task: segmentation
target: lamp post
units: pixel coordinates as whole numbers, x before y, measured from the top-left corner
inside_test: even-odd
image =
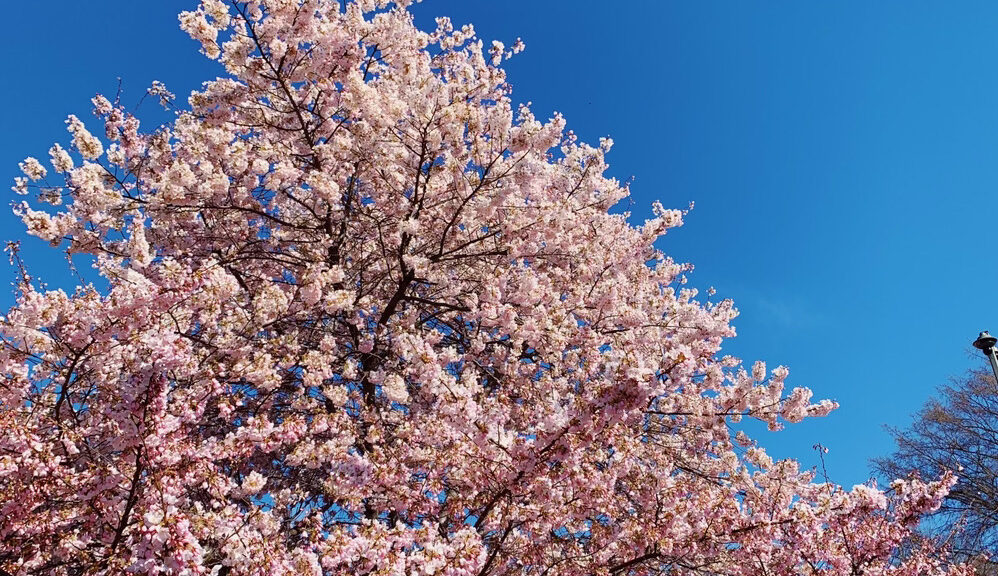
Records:
[[[996,356],[995,345],[998,344],[998,338],[991,335],[987,331],[983,331],[973,343],[973,346],[981,350],[988,357],[997,382],[998,380],[998,356]]]

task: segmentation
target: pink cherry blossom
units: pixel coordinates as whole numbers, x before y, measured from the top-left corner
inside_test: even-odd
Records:
[[[594,146],[578,141],[561,115],[540,121],[526,105],[514,107],[502,61],[524,47],[477,39],[473,28],[438,18],[435,32],[419,31],[404,3],[379,0],[206,0],[179,18],[183,29],[229,72],[192,95],[170,124],[143,132],[127,108],[98,95],[92,102],[105,131],[98,138],[70,115],[71,149],[55,145],[49,152],[61,201],[17,206],[28,233],[92,259],[106,287],[80,286],[72,293],[43,290],[24,272],[15,305],[2,320],[0,435],[0,572],[14,576],[88,574],[238,575],[301,574],[583,575],[720,574],[732,576],[970,574],[929,544],[898,556],[921,515],[936,508],[955,478],[899,480],[886,492],[871,485],[848,490],[815,480],[793,460],[773,460],[739,423],[753,418],[774,429],[835,408],[800,386],[785,393],[788,370],[719,355],[737,312],[730,300],[706,301],[685,284],[689,268],[658,249],[687,212],[654,205],[653,218],[638,226],[611,208],[629,196],[627,187],[606,174],[610,138]],[[36,160],[27,159],[18,191],[47,174]],[[172,95],[157,83],[151,91],[171,107]]]

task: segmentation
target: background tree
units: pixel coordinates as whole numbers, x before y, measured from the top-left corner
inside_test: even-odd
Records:
[[[146,133],[120,103],[94,97],[103,139],[70,116],[71,147],[50,149],[51,171],[34,158],[25,159],[15,190],[36,198],[17,207],[30,233],[76,254],[90,254],[108,287],[79,286],[73,294],[40,288],[24,268],[16,306],[3,319],[0,396],[0,567],[6,574],[759,574],[909,575],[963,571],[926,546],[899,564],[893,554],[923,513],[937,506],[953,479],[896,481],[888,494],[868,485],[848,490],[814,480],[792,460],[775,462],[737,426],[747,416],[774,428],[834,409],[802,387],[783,393],[787,370],[756,363],[748,370],[718,351],[736,313],[730,301],[704,302],[683,285],[685,270],[652,245],[683,216],[656,204],[656,217],[638,227],[609,211],[628,191],[605,173],[609,139],[594,147],[578,142],[559,116],[539,122],[525,105],[513,110],[501,61],[523,46],[482,45],[469,25],[456,30],[445,17],[428,33],[416,29],[404,3],[275,0],[231,3],[205,0],[196,11],[181,14],[181,24],[230,75],[207,83],[170,124]],[[152,91],[169,103],[171,95],[158,84]]]
[[[875,461],[876,470],[885,477],[900,477],[915,473],[923,477],[933,477],[943,470],[955,470],[958,477],[956,483],[944,499],[941,506],[923,525],[928,532],[951,540],[954,551],[967,556],[998,553],[998,387],[989,370],[975,370],[939,389],[936,398],[930,399],[906,429],[891,429],[898,449],[890,456]]]

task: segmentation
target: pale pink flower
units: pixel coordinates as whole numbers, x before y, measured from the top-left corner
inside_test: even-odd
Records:
[[[44,178],[47,172],[45,168],[40,164],[38,160],[33,157],[27,157],[25,160],[19,163],[19,167],[24,174],[29,178],[34,181]]]

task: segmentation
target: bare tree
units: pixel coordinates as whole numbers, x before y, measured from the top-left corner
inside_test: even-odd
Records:
[[[985,554],[994,557],[982,566],[989,573],[995,573],[998,559],[998,386],[989,371],[977,369],[939,388],[936,397],[929,400],[906,429],[890,428],[898,447],[891,456],[874,460],[874,468],[884,477],[893,478],[916,474],[924,478],[934,477],[944,470],[953,470],[960,478],[937,512],[923,523],[923,531],[926,535],[944,538],[958,555],[969,557]]]

